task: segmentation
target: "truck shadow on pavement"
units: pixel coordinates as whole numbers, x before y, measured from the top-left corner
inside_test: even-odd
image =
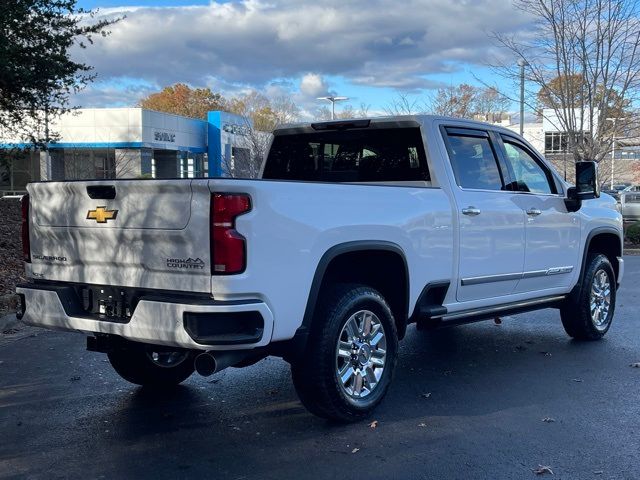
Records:
[[[572,341],[564,333],[559,321],[554,328],[541,328],[514,319],[508,326],[489,323],[420,333],[411,327],[401,347],[395,378],[386,399],[372,417],[389,423],[429,417],[468,416],[488,415],[503,410],[550,402],[555,398],[567,395],[566,390],[579,388],[588,378],[599,375],[600,357],[613,355],[607,338],[600,342],[584,343]],[[230,369],[207,379],[194,376],[179,388],[162,392],[134,387],[115,404],[112,412],[104,412],[104,419],[118,425],[120,434],[125,438],[133,439],[137,437],[181,430],[208,429],[215,436],[234,435],[245,430],[245,425],[268,425],[269,431],[303,432],[333,430],[342,431],[353,427],[337,425],[312,416],[300,405],[290,381],[288,364],[278,359],[271,358],[245,369]]]
[[[615,324],[603,342],[577,343],[565,336],[556,311],[546,311],[506,320],[499,326],[489,322],[439,331],[419,332],[412,326],[401,345],[396,374],[386,399],[368,420],[349,425],[337,425],[311,415],[301,405],[292,386],[288,363],[271,357],[245,369],[228,369],[207,379],[195,375],[178,388],[166,391],[143,389],[123,382],[99,354],[84,351],[82,343],[62,333],[48,332],[14,342],[14,356],[23,349],[20,342],[30,342],[44,353],[38,362],[17,362],[4,355],[5,374],[0,391],[0,425],[6,432],[7,443],[0,450],[0,464],[26,475],[48,477],[51,457],[66,467],[65,474],[79,476],[89,468],[110,478],[146,477],[153,471],[160,479],[202,475],[211,478],[290,478],[294,473],[302,478],[313,478],[320,467],[350,468],[355,452],[377,465],[369,472],[374,479],[394,471],[389,451],[410,451],[417,456],[413,466],[422,472],[433,458],[447,458],[453,446],[475,456],[477,445],[485,458],[487,442],[500,443],[506,453],[516,438],[525,451],[536,449],[541,438],[557,447],[576,441],[576,431],[598,436],[605,426],[617,425],[620,409],[626,410],[630,419],[634,409],[621,403],[637,378],[628,366],[636,352],[633,322]],[[596,423],[584,424],[583,409],[602,412]],[[548,416],[557,418],[561,428],[554,428],[540,420]],[[541,460],[531,457],[532,466]]]

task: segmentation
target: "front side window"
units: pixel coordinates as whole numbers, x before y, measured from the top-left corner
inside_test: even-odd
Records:
[[[450,149],[450,159],[458,185],[463,188],[489,190],[502,190],[504,186],[493,150],[490,143],[489,138],[459,135],[449,133],[448,138]]]
[[[505,139],[504,144],[506,153],[506,157],[515,178],[516,186],[513,190],[543,194],[549,194],[556,193],[550,182],[548,171],[522,147]]]

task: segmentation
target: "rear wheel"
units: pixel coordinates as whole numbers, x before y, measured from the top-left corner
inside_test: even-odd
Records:
[[[588,258],[582,281],[582,288],[577,296],[567,300],[561,309],[561,319],[566,332],[572,337],[581,340],[596,340],[602,338],[609,329],[614,315],[616,295],[616,283],[614,271],[607,257],[601,254],[590,254]]]
[[[339,285],[323,296],[321,309],[316,315],[305,353],[302,358],[292,364],[292,376],[295,387],[302,402],[309,411],[324,418],[341,421],[354,421],[365,417],[381,402],[391,382],[397,358],[398,343],[396,327],[392,313],[384,298],[375,289],[360,285]]]
[[[168,387],[176,385],[187,379],[194,372],[193,353],[188,350],[170,350],[163,347],[132,342],[128,342],[108,353],[109,360],[114,369],[123,379],[138,385],[156,387]]]

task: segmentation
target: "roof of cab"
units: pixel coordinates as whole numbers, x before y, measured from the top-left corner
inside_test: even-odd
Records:
[[[437,124],[449,123],[456,126],[465,126],[471,128],[476,128],[489,129],[515,135],[514,131],[502,126],[474,120],[435,115],[401,115],[397,116],[388,116],[348,119],[343,119],[315,122],[303,122],[292,124],[282,125],[275,129],[274,136],[307,133],[312,133],[321,130],[330,130],[366,128],[391,128],[414,127],[430,123],[439,123]],[[368,120],[369,124],[365,124]]]

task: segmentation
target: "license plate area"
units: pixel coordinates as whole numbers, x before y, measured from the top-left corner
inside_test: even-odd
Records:
[[[126,289],[111,287],[106,287],[84,286],[79,288],[78,292],[83,310],[87,314],[98,317],[103,320],[113,321],[120,323],[127,323],[130,319],[135,309],[135,298]]]

